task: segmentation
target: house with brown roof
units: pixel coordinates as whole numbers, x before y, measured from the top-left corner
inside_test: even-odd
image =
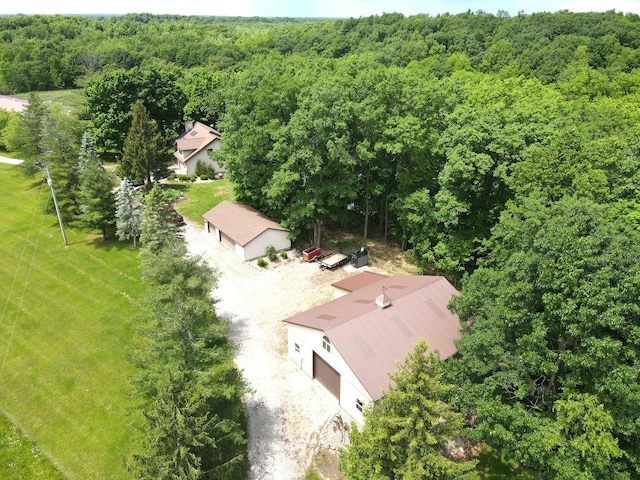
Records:
[[[202,162],[213,167],[216,173],[225,171],[225,169],[209,157],[209,153],[220,148],[222,134],[212,127],[199,122],[186,122],[185,126],[185,130],[174,142],[174,159],[177,165],[177,173],[189,175],[195,174],[198,161]]]
[[[424,338],[433,350],[438,350],[441,359],[449,358],[457,352],[454,341],[459,336],[460,326],[458,317],[449,311],[447,306],[452,296],[459,292],[442,276],[423,276],[397,275],[379,279],[320,306],[286,319],[288,334],[288,355],[303,371],[321,384],[336,397],[340,405],[358,422],[363,422],[362,411],[365,405],[380,398],[389,387],[389,373],[394,371],[398,362],[403,361],[419,339]]]
[[[206,230],[218,241],[229,248],[244,261],[252,260],[266,255],[266,248],[271,245],[278,251],[291,249],[290,231],[282,227],[278,223],[250,206],[230,201],[224,201],[203,215]]]

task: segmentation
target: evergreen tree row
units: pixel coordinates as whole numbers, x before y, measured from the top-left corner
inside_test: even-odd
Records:
[[[141,323],[139,347],[130,360],[139,369],[132,381],[134,395],[140,402],[144,418],[136,452],[132,454],[130,463],[137,478],[175,479],[242,479],[247,468],[245,419],[241,399],[246,389],[245,382],[233,363],[233,350],[228,341],[229,324],[217,318],[211,294],[217,283],[218,273],[201,258],[188,255],[184,240],[171,219],[169,209],[170,201],[156,182],[145,199],[143,219],[140,226],[140,260],[143,280],[148,287],[143,300],[144,313]],[[138,196],[122,194],[121,199],[130,198],[134,210]]]

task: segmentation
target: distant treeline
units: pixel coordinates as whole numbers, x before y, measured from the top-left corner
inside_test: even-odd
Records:
[[[428,58],[437,59],[444,66],[448,57],[462,52],[469,58],[471,67],[489,72],[511,65],[521,74],[552,83],[572,59],[577,47],[585,46],[590,66],[609,72],[629,72],[640,65],[640,56],[636,50],[640,41],[640,17],[634,14],[608,13],[571,13],[565,12],[510,16],[503,12],[495,15],[482,12],[453,15],[419,15],[407,17],[397,14],[335,20],[317,19],[221,17],[138,14],[118,16],[30,16],[20,15],[0,17],[0,93],[18,93],[32,91],[71,88],[84,85],[85,80],[100,71],[149,65],[185,68],[205,66],[218,70],[243,68],[256,55],[275,50],[283,54],[297,54],[336,58],[351,54],[371,53],[383,66],[402,66]]]

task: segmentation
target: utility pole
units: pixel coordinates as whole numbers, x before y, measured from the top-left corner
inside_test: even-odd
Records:
[[[56,197],[53,185],[53,182],[50,176],[48,166],[46,166],[47,178],[47,182],[51,189],[54,204],[59,222],[60,227],[65,244],[65,246],[68,246],[68,243],[63,224]]]

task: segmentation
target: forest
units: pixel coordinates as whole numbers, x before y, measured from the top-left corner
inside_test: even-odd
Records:
[[[398,244],[424,273],[445,275],[462,291],[450,306],[461,318],[463,330],[458,357],[445,363],[435,381],[449,385],[438,398],[465,417],[455,421],[469,438],[484,442],[544,478],[640,478],[640,235],[640,16],[615,12],[510,14],[478,12],[439,16],[389,14],[356,19],[268,19],[162,16],[139,14],[114,17],[0,16],[0,93],[10,94],[82,87],[86,105],[77,118],[51,111],[46,124],[0,111],[0,149],[27,149],[36,157],[52,157],[52,175],[61,175],[63,206],[71,219],[82,210],[64,149],[80,143],[82,131],[87,130],[99,152],[122,160],[136,104],[143,104],[168,147],[188,119],[206,122],[224,133],[221,149],[215,153],[233,183],[235,198],[273,217],[306,243],[321,244],[323,228],[358,230],[364,243],[373,235]],[[343,457],[349,478],[452,477],[465,473],[455,469],[425,470],[421,459],[433,457],[400,448],[405,454],[390,454],[389,445],[371,446],[381,438],[411,444],[411,428],[402,435],[388,428],[391,423],[361,431],[364,448],[355,447]],[[409,375],[428,366],[414,358],[400,374]],[[456,431],[423,440],[436,449]]]

